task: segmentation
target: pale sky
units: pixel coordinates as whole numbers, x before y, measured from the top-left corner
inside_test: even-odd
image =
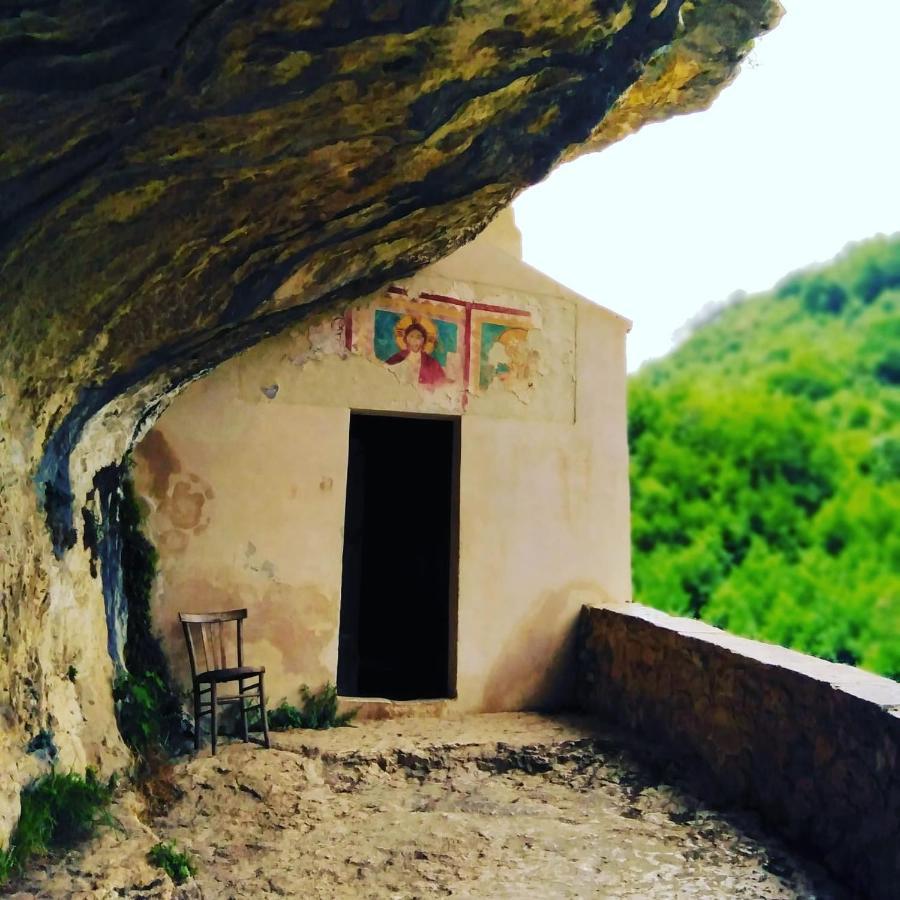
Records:
[[[758,43],[735,82],[724,91],[709,110],[650,126],[600,153],[587,155],[557,169],[543,182],[523,193],[513,206],[523,236],[525,260],[571,288],[635,321],[628,345],[629,370],[671,349],[673,333],[707,304],[723,300],[737,290],[764,291],[790,271],[831,258],[849,242],[900,230],[900,0],[781,0],[787,11],[780,25]]]

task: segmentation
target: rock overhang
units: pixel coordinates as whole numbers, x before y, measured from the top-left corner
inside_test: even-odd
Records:
[[[5,719],[0,748],[23,780],[22,746],[43,727],[55,729],[66,766],[116,754],[103,645],[102,590],[92,575],[78,507],[86,503],[98,473],[117,463],[181,386],[237,352],[327,304],[360,296],[444,256],[474,236],[517,194],[560,161],[618,139],[648,121],[703,107],[733,75],[753,38],[778,19],[776,0],[576,0],[562,4],[498,0],[252,2],[65,3],[49,0],[37,9],[0,12],[0,488],[0,591],[5,652],[0,668]],[[9,822],[12,799],[0,802],[0,833]],[[77,662],[78,684],[58,675]]]
[[[151,11],[96,0],[75,10],[61,5],[7,19],[0,113],[8,140],[3,187],[5,369],[21,386],[20,398],[48,436],[94,414],[111,399],[167,369],[187,375],[279,328],[297,306],[360,294],[438,258],[472,237],[520,190],[544,176],[560,158],[613,141],[645,122],[704,105],[731,76],[753,37],[773,21],[778,11],[772,0],[729,2],[575,2],[557,6],[511,2],[374,3],[162,4]],[[289,277],[296,288],[287,298],[277,290]]]

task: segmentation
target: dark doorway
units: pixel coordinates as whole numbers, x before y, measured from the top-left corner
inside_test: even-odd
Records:
[[[381,697],[398,700],[452,697],[455,681],[455,646],[457,573],[458,419],[351,414],[350,428],[337,688],[342,696]]]

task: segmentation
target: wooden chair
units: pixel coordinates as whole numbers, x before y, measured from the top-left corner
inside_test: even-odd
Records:
[[[187,645],[192,678],[195,726],[195,751],[200,748],[200,720],[203,715],[211,715],[211,752],[215,756],[217,741],[217,708],[220,704],[239,703],[241,723],[244,741],[249,741],[247,712],[257,707],[260,711],[264,737],[263,744],[268,749],[270,745],[265,701],[264,682],[265,667],[244,666],[243,661],[243,621],[247,616],[246,608],[228,611],[204,613],[179,613]],[[236,667],[228,667],[225,636],[226,624],[236,622]],[[230,696],[219,696],[218,685],[238,681],[238,693]],[[204,668],[198,672],[196,647],[202,648]],[[258,703],[247,706],[246,701],[256,699]],[[254,678],[259,680],[248,685],[246,681]]]

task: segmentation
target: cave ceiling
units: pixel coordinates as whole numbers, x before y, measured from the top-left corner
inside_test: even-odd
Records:
[[[72,446],[91,415],[151,379],[173,387],[321,305],[360,295],[443,256],[479,232],[519,191],[543,178],[559,161],[619,139],[647,122],[705,106],[732,77],[755,37],[778,19],[775,0],[615,0],[293,0],[155,0],[45,0],[2,6],[0,23],[0,380],[44,445]]]

